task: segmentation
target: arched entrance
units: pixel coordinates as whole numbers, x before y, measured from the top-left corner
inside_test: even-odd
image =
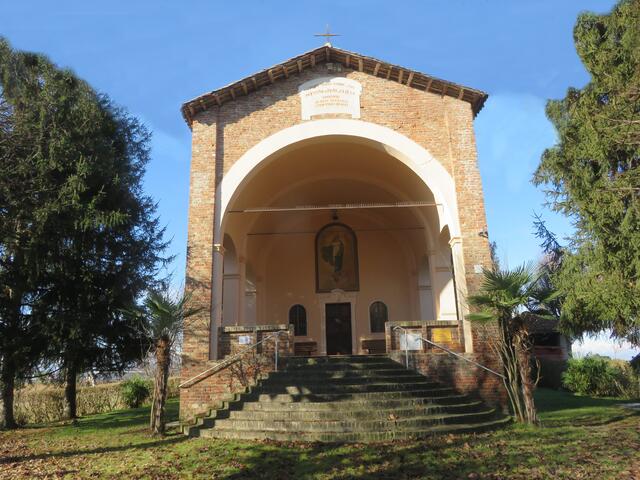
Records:
[[[456,301],[464,287],[464,275],[460,252],[451,251],[460,245],[449,232],[458,232],[457,211],[452,179],[443,167],[420,146],[387,128],[352,120],[322,120],[291,127],[259,143],[238,160],[224,177],[216,193],[215,244],[225,237],[233,244],[238,263],[239,302],[237,316],[240,325],[251,316],[257,325],[288,323],[288,313],[293,305],[303,305],[307,313],[308,333],[295,341],[317,343],[317,353],[327,354],[327,313],[337,309],[333,305],[349,305],[353,353],[362,353],[366,342],[384,340],[384,332],[371,330],[370,305],[379,301],[387,307],[389,321],[459,319],[461,306]],[[357,260],[360,282],[357,289],[337,288],[331,291],[317,288],[317,254],[314,240],[321,229],[331,222],[340,222],[355,232],[359,247]],[[220,255],[214,259],[213,293],[212,353],[215,359],[216,331],[222,320],[223,289],[217,288],[224,277]],[[465,338],[469,352],[471,338]],[[252,272],[252,279],[248,280],[246,272]]]

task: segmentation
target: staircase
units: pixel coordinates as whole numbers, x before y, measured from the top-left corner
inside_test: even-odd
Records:
[[[411,439],[445,433],[477,432],[496,428],[508,423],[509,419],[468,396],[456,393],[452,388],[436,383],[382,355],[335,357],[289,357],[286,371],[271,374],[257,386],[204,417],[198,419],[196,424],[184,429],[191,436],[231,439],[269,439],[283,441],[366,442],[399,439]]]

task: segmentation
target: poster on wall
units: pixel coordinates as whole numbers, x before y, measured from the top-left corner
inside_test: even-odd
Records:
[[[318,292],[330,292],[334,290],[353,291],[359,290],[358,262],[357,253],[357,242],[355,234],[348,226],[338,223],[333,223],[321,228],[316,237],[316,286]]]
[[[422,350],[422,341],[419,335],[406,332],[401,332],[400,337],[400,350],[411,350],[415,351]]]

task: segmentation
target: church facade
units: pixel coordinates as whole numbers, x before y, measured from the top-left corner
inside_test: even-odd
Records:
[[[483,92],[365,56],[326,45],[183,104],[182,113],[192,132],[192,149],[186,286],[193,302],[203,309],[184,335],[182,380],[192,379],[181,390],[181,415],[190,416],[234,389],[228,377],[214,368],[227,356],[260,340],[270,332],[286,330],[285,355],[387,354],[401,360],[404,349],[411,348],[415,369],[450,380],[462,391],[477,391],[486,402],[503,403],[498,380],[449,354],[422,343],[410,346],[398,336],[411,330],[470,359],[499,369],[487,341],[492,332],[465,321],[468,311],[467,296],[477,290],[490,259],[482,186],[477,162],[473,122],[488,96]]]

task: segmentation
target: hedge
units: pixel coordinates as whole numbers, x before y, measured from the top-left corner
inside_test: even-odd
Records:
[[[54,422],[62,419],[64,400],[64,387],[47,385],[32,385],[16,390],[15,394],[14,413],[16,420],[19,424],[28,424]],[[79,416],[110,412],[110,411],[127,408],[121,385],[122,382],[103,383],[95,386],[82,386],[77,389],[77,412]],[[179,396],[179,378],[170,378],[169,383],[168,397],[170,398]]]

